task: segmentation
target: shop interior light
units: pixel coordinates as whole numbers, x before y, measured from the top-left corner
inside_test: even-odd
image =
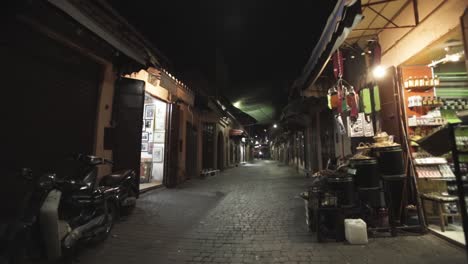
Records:
[[[380,65],[376,66],[373,70],[373,74],[374,78],[379,79],[384,77],[385,75],[385,68]]]
[[[260,151],[259,154],[260,155],[264,154]]]
[[[255,141],[255,144],[259,144],[259,142],[257,141]]]
[[[274,123],[273,128],[277,128],[277,124],[275,124]]]
[[[461,56],[458,52],[457,54],[455,54],[447,55],[448,60],[452,61],[453,62],[458,62],[460,60]]]

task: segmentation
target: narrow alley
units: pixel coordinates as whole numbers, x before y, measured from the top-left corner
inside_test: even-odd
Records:
[[[369,244],[364,246],[355,246],[343,243],[317,243],[314,234],[308,231],[305,221],[304,201],[297,195],[306,187],[308,179],[296,173],[294,169],[273,161],[257,160],[252,163],[226,170],[219,175],[187,182],[177,189],[161,189],[149,192],[142,195],[133,214],[116,225],[107,241],[92,248],[85,249],[77,255],[76,262],[83,264],[112,263],[116,264],[125,263],[310,263],[413,263],[448,263],[452,264],[465,262],[464,251],[432,235],[421,236],[408,234],[393,238],[370,239]]]

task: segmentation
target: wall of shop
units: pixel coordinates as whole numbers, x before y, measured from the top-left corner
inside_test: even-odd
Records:
[[[425,47],[438,39],[456,27],[460,27],[460,19],[467,5],[466,0],[426,0],[424,1],[418,1],[420,24],[414,28],[383,30],[379,35],[379,42],[382,48],[382,65],[389,66],[397,66],[409,59],[420,51],[421,47]],[[393,21],[398,25],[414,25],[415,21],[414,18],[413,7],[410,3]]]
[[[105,63],[104,74],[100,89],[100,99],[98,103],[97,121],[96,134],[95,155],[101,157],[112,160],[112,150],[106,150],[104,147],[104,134],[105,128],[110,127],[112,115],[113,97],[114,93],[115,81],[117,77],[114,72],[112,65],[109,63]],[[98,167],[98,176],[101,177],[111,173],[112,169],[111,165],[105,165]]]
[[[21,76],[21,82],[15,81],[14,85],[5,84],[15,89],[5,89],[3,96],[12,100],[2,105],[11,113],[18,107],[19,111],[14,120],[4,120],[14,131],[11,135],[6,131],[5,139],[14,143],[13,147],[21,152],[17,157],[14,151],[10,151],[8,141],[3,146],[3,153],[8,155],[2,160],[12,166],[19,165],[32,166],[37,165],[41,167],[50,162],[56,163],[71,153],[81,153],[97,155],[112,160],[112,151],[104,149],[104,129],[110,127],[114,88],[116,76],[111,57],[112,48],[68,17],[45,3],[39,1],[30,3],[29,7],[22,10],[22,14],[5,24],[4,33],[10,37],[2,46],[3,73],[10,76]],[[109,173],[111,166],[99,166],[99,176]],[[90,131],[84,131],[82,119],[86,123],[93,122]],[[34,72],[28,72],[24,65],[25,60],[29,68],[34,68]],[[89,135],[89,139],[81,139],[84,134]],[[43,138],[42,133],[48,134]],[[20,115],[27,115],[23,119]]]

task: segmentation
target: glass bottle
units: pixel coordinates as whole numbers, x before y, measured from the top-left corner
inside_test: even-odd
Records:
[[[411,75],[408,80],[408,87],[411,87],[409,88],[416,86],[414,85],[414,81]]]
[[[428,77],[426,76],[424,76],[424,86],[430,86],[430,82]]]
[[[417,80],[419,80],[419,85],[417,86],[422,87],[425,85],[425,81],[423,77],[421,77]]]
[[[426,97],[423,96],[422,99],[422,106],[427,106],[427,102]]]
[[[432,96],[430,97],[428,97],[428,101],[427,104],[428,106],[432,106],[435,105],[435,101],[436,101],[434,97]]]
[[[440,80],[438,76],[436,75],[435,74],[434,82],[434,86],[438,86],[440,84]]]

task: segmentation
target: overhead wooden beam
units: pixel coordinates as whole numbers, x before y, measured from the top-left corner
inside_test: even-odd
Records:
[[[354,31],[362,31],[377,30],[394,29],[411,28],[413,28],[417,26],[415,25],[404,25],[406,26],[390,27],[384,27],[370,28],[354,29]]]
[[[373,2],[371,3],[363,4],[362,7],[367,7],[375,5],[388,3],[390,2],[394,2],[398,0],[381,0],[379,1]]]
[[[417,0],[413,0],[413,6],[414,12],[415,24],[418,25],[419,23],[419,17],[418,4]]]

